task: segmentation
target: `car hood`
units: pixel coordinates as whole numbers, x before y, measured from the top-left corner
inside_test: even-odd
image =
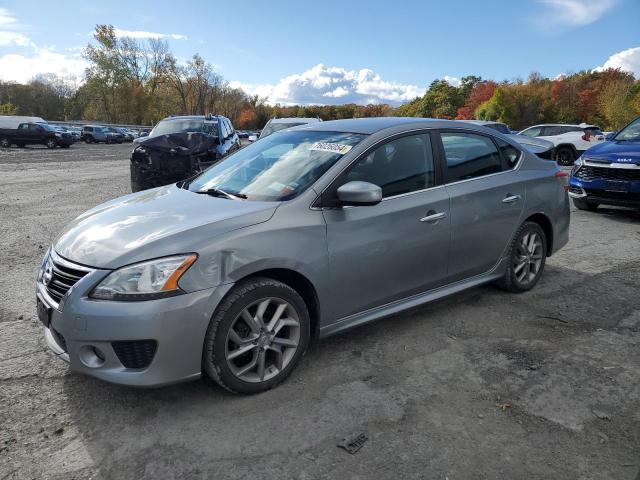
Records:
[[[203,240],[209,241],[213,236],[266,221],[273,215],[279,203],[232,200],[196,193],[173,186],[165,186],[128,195],[97,206],[76,218],[55,241],[54,248],[59,255],[74,262],[97,268],[114,269],[131,263],[169,255],[196,251]]]
[[[631,163],[640,164],[640,141],[635,141],[631,142],[625,141],[617,141],[607,141],[594,146],[589,149],[583,154],[583,158],[590,159],[612,163]]]

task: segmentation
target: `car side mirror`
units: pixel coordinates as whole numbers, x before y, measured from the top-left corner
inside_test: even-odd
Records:
[[[372,183],[360,181],[351,181],[337,188],[337,196],[340,202],[341,206],[372,206],[381,202],[382,198],[382,188]]]
[[[258,138],[257,135],[251,135],[248,137],[248,141],[251,142],[253,142],[257,141]]]
[[[610,132],[605,136],[605,140],[608,141],[612,140],[613,138],[617,133],[618,132]]]

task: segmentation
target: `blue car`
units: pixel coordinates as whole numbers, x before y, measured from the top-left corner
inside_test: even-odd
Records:
[[[640,208],[640,116],[618,132],[608,137],[606,141],[590,148],[575,162],[569,181],[569,194],[577,208],[581,210],[595,210],[600,205],[611,205]]]

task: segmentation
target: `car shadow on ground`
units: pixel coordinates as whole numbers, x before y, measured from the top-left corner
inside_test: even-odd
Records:
[[[640,223],[640,209],[634,209],[630,208],[606,206],[600,205],[594,212],[583,212],[588,215],[606,215],[609,219],[623,223]]]

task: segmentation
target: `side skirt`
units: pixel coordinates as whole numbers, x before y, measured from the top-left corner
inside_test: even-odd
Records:
[[[498,279],[503,275],[507,264],[507,259],[503,258],[492,270],[483,274],[451,284],[444,286],[400,300],[345,317],[335,322],[320,328],[320,339],[364,324],[390,316],[408,309],[416,307],[470,288],[478,286]]]

